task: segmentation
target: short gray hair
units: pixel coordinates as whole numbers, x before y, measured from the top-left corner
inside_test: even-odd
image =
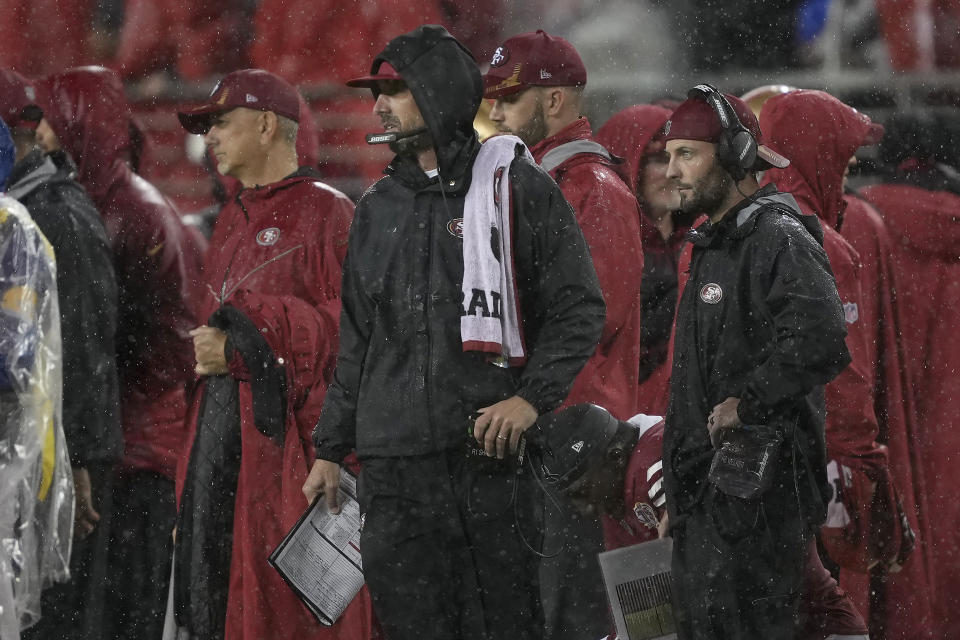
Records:
[[[299,126],[297,122],[284,116],[277,115],[278,124],[277,125],[277,129],[281,139],[292,145],[296,144]]]

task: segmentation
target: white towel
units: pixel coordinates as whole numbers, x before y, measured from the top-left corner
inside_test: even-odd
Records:
[[[492,354],[494,363],[504,367],[522,365],[526,359],[519,312],[512,252],[512,204],[510,198],[509,170],[519,144],[532,163],[533,158],[520,139],[514,136],[503,135],[488,139],[482,146],[473,165],[471,184],[465,199],[463,218],[463,247],[464,269],[462,290],[464,314],[461,318],[461,335],[464,351],[480,351]]]

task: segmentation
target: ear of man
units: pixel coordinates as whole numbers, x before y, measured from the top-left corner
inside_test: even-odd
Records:
[[[258,131],[263,142],[268,145],[278,143],[295,148],[299,125],[296,121],[269,111],[259,112],[257,121]]]

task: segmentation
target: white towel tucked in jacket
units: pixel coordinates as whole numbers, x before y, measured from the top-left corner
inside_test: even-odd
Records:
[[[510,135],[501,135],[489,139],[483,144],[473,165],[471,184],[465,199],[463,225],[463,251],[464,265],[463,288],[465,315],[461,317],[461,337],[465,351],[481,351],[493,355],[495,363],[504,366],[524,364],[526,358],[519,316],[512,250],[512,207],[510,199],[509,170],[518,150],[533,162],[533,158],[520,139]]]

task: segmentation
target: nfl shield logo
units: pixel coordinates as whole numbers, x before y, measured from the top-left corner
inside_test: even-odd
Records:
[[[280,230],[275,227],[261,230],[257,235],[256,238],[257,243],[262,246],[271,246],[277,243],[280,237]]]
[[[858,305],[855,303],[844,303],[843,306],[845,320],[847,324],[852,324],[856,322],[859,318]]]

